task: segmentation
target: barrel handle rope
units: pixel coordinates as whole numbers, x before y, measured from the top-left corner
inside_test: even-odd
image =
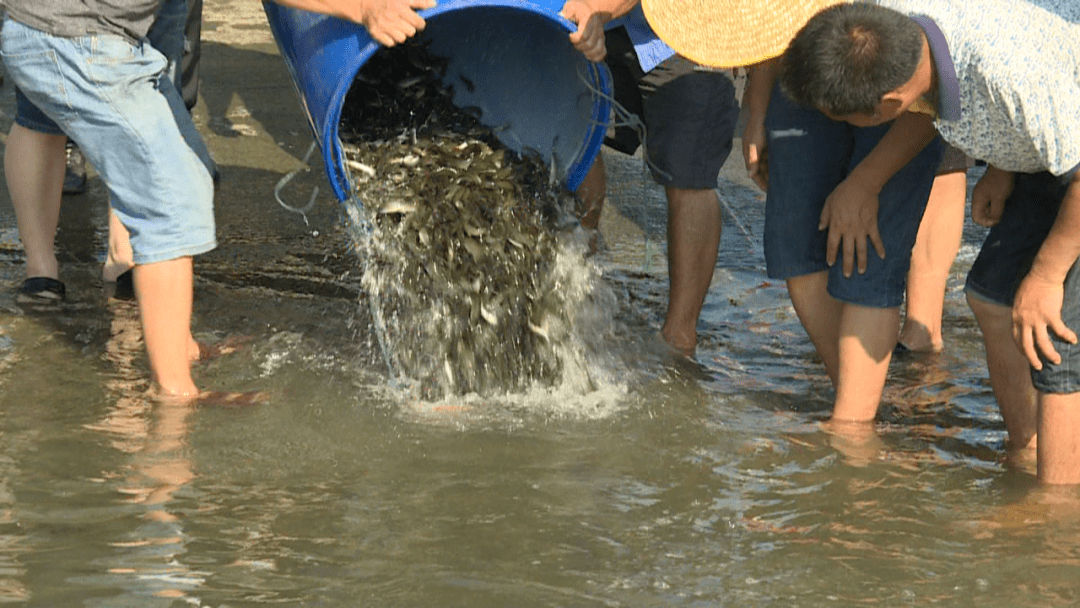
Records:
[[[387,329],[380,298],[377,293],[368,293],[368,299],[376,336],[381,351],[393,386],[399,387],[405,384],[398,372],[386,337]],[[303,218],[306,225],[310,226],[306,213],[312,209],[319,192],[318,185],[314,187],[308,202],[305,206],[300,208],[289,205],[282,199],[281,190],[301,172],[310,171],[309,161],[317,146],[315,141],[312,141],[299,166],[281,178],[274,188],[274,198],[280,206],[288,211],[300,214]],[[366,239],[373,229],[363,209],[363,205],[355,200],[355,195],[352,200],[355,213],[352,218]]]
[[[287,184],[291,181],[301,172],[308,172],[311,170],[308,162],[316,149],[316,142],[312,141],[299,166],[281,178],[277,183],[274,189],[274,196],[279,205],[288,211],[300,214],[303,218],[306,225],[310,226],[306,213],[314,206],[319,190],[317,185],[314,187],[308,202],[304,207],[299,208],[289,205],[282,199],[281,192]]]

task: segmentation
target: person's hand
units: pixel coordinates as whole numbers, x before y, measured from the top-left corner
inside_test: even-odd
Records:
[[[425,28],[425,22],[417,11],[433,8],[436,4],[435,0],[363,0],[359,4],[359,16],[356,20],[364,26],[372,38],[384,46],[390,47],[403,42]]]
[[[1014,187],[1015,177],[1012,172],[1002,170],[992,166],[988,166],[986,171],[972,190],[971,205],[972,220],[981,226],[992,227],[1000,221],[1006,201]]]
[[[604,27],[612,17],[610,13],[596,11],[583,0],[568,0],[560,11],[561,15],[578,26],[577,31],[570,33],[569,38],[571,44],[589,60],[595,62],[602,61],[606,56],[606,49],[604,31]]]
[[[1077,344],[1077,335],[1067,327],[1061,317],[1064,289],[1063,281],[1049,279],[1032,270],[1022,281],[1016,293],[1012,310],[1014,339],[1034,369],[1042,370],[1042,362],[1039,357],[1039,351],[1050,362],[1058,365],[1061,361],[1061,357],[1053,346],[1049,332],[1052,331],[1063,340],[1072,344]]]
[[[859,274],[865,273],[868,258],[867,241],[869,239],[879,257],[885,259],[886,252],[878,230],[877,212],[879,204],[877,191],[872,188],[868,188],[849,178],[840,183],[826,200],[819,221],[819,230],[828,230],[826,262],[831,266],[835,264],[838,252],[842,250],[844,276],[850,277],[854,266],[857,265]]]
[[[748,120],[744,132],[742,140],[744,161],[749,178],[764,191],[767,191],[768,181],[768,155],[766,131],[763,120]]]

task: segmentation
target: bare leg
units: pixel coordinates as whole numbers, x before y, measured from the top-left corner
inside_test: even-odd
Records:
[[[1029,363],[1015,343],[1012,333],[1012,308],[994,304],[969,296],[967,300],[981,329],[985,346],[990,383],[1008,432],[1010,450],[1017,453],[1034,449],[1037,443],[1037,396],[1031,380]]]
[[[710,286],[717,259],[722,227],[722,220],[718,196],[714,189],[694,190],[667,188],[668,210],[667,241],[669,276],[669,305],[662,333],[667,344],[688,356],[693,356],[696,346],[696,328],[701,309]]]
[[[1038,480],[1046,484],[1080,484],[1080,393],[1060,394],[1039,393],[1038,434]]]
[[[65,135],[47,135],[13,124],[8,137],[4,157],[5,174],[16,215],[20,238],[25,249],[27,262],[26,271],[27,277],[40,277],[59,278],[58,264],[55,253],[55,236],[58,225],[66,160],[64,149],[67,139]]]
[[[871,463],[886,446],[878,434],[872,421],[849,422],[833,418],[823,425],[823,429],[828,435],[829,444],[844,456],[849,464],[857,466],[865,466]]]
[[[161,262],[136,266],[134,272],[134,284],[142,321],[144,336],[152,374],[163,396],[195,398],[199,393],[191,376],[189,347],[191,318],[193,301],[193,269],[191,256]]]
[[[875,417],[880,400],[899,325],[899,310],[895,308],[873,308],[844,303],[832,298],[827,291],[827,273],[823,271],[788,279],[787,283],[792,302],[801,321],[824,364],[837,393],[832,419],[838,422],[869,422]]]
[[[843,303],[840,321],[839,360],[839,380],[832,420],[853,422],[872,421],[876,415],[885,383],[888,369],[900,324],[898,308],[873,308]]]
[[[839,361],[839,347],[841,303],[830,296],[827,291],[827,274],[825,271],[791,278],[787,280],[787,286],[794,308],[825,366],[828,375],[834,386],[838,385]]]
[[[129,233],[110,206],[109,213],[109,222],[108,249],[107,258],[102,271],[103,279],[108,282],[115,282],[120,275],[135,267]],[[189,359],[194,362],[200,359],[201,347],[189,331],[188,348]]]
[[[906,315],[898,342],[915,351],[940,351],[943,346],[941,327],[944,295],[951,267],[958,251],[963,229],[966,194],[966,173],[961,171],[936,176],[912,254],[907,283]]]
[[[120,275],[134,267],[133,255],[128,232],[110,206],[108,217],[108,248],[107,257],[102,271],[103,279],[107,282],[115,282]]]
[[[598,154],[594,163],[578,188],[576,192],[581,204],[578,214],[581,225],[588,229],[593,230],[598,229],[601,212],[606,198],[606,168],[602,156]]]

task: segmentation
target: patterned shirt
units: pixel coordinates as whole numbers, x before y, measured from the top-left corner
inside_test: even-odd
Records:
[[[1080,0],[870,0],[916,18],[928,36],[939,80],[940,115],[935,123],[944,140],[976,159],[981,159],[1001,169],[1019,172],[1049,171],[1061,176],[1080,166]]]

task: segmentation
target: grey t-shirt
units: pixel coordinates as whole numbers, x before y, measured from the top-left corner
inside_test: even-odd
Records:
[[[0,4],[12,19],[30,27],[61,37],[75,37],[93,34],[115,34],[138,40],[146,35],[159,9],[162,0],[0,0]]]

